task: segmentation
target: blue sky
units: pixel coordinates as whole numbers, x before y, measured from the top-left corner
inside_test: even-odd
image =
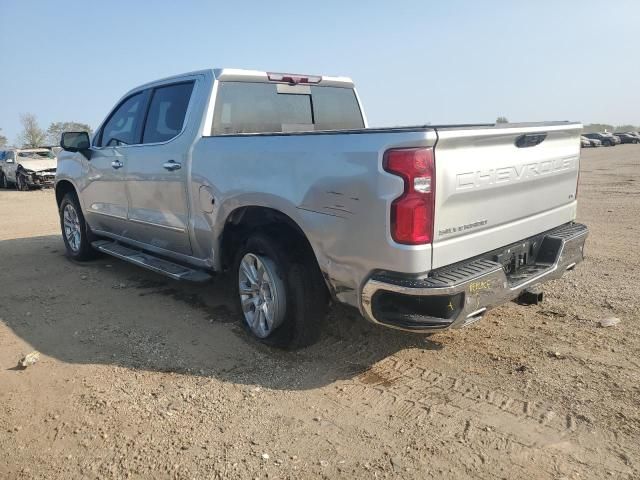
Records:
[[[278,71],[347,75],[355,80],[371,125],[377,126],[430,123],[492,122],[500,114],[512,121],[579,120],[585,122],[640,123],[640,65],[639,56],[640,4],[634,0],[615,2],[615,7],[601,1],[390,1],[204,1],[106,1],[0,0],[0,129],[13,142],[20,130],[19,113],[35,113],[44,129],[51,121],[82,121],[96,127],[117,99],[126,91],[138,84],[172,74],[218,66]]]

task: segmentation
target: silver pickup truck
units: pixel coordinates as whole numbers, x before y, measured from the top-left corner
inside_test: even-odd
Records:
[[[120,100],[91,138],[84,132],[63,133],[55,186],[64,242],[70,258],[84,261],[100,251],[177,279],[205,281],[217,270],[233,274],[239,313],[249,331],[268,344],[293,348],[311,344],[318,336],[330,299],[354,306],[372,323],[414,332],[429,332],[468,325],[480,319],[489,308],[518,297],[538,300],[537,285],[561,276],[582,260],[587,228],[575,222],[581,124],[569,122],[369,128],[353,83],[349,78],[285,74],[229,69],[214,69],[185,74],[149,83],[133,89]]]

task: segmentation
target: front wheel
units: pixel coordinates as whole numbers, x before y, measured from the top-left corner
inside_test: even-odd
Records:
[[[0,188],[7,189],[8,187],[8,183],[6,177],[3,172],[0,171]]]
[[[314,343],[319,337],[326,313],[328,298],[324,281],[312,253],[303,248],[286,244],[275,234],[256,233],[250,236],[237,253],[234,266],[239,308],[243,323],[250,333],[264,343],[278,347],[293,349],[304,347]]]
[[[89,239],[88,230],[77,198],[73,193],[68,193],[61,202],[59,211],[62,234],[67,254],[71,259],[79,261],[85,261],[95,257],[96,252],[91,246]]]
[[[16,190],[21,191],[26,191],[30,190],[28,185],[27,180],[23,174],[19,172],[16,172],[16,177],[15,186]]]

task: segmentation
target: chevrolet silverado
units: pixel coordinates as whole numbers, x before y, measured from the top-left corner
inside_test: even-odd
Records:
[[[426,332],[466,326],[480,319],[490,307],[519,298],[539,299],[538,284],[561,276],[582,260],[587,227],[575,222],[582,124],[566,122],[426,126],[369,128],[357,93],[350,78],[276,73],[214,68],[147,83],[128,92],[113,108],[91,139],[83,132],[64,132],[55,185],[63,238],[69,257],[81,262],[103,252],[176,279],[206,281],[217,270],[232,274],[240,319],[251,333],[268,344],[296,348],[316,341],[330,299],[353,306],[372,323],[407,331]]]

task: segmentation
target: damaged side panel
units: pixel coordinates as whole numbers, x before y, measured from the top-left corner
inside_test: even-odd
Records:
[[[214,206],[211,212],[193,212],[194,239],[194,255],[211,258],[219,249],[218,240],[228,215],[236,209],[245,206],[262,206],[278,210],[294,221],[306,235],[330,289],[337,300],[359,308],[359,294],[364,283],[373,270],[397,270],[417,274],[425,273],[431,269],[431,245],[408,246],[395,243],[390,236],[390,203],[403,192],[403,180],[382,170],[382,156],[387,149],[408,146],[432,146],[435,142],[435,132],[424,128],[409,132],[378,132],[355,134],[290,135],[223,137],[204,137],[197,142],[193,150],[192,179],[215,179],[215,184],[206,184],[213,194]],[[240,160],[250,173],[239,179],[236,171],[226,166]],[[200,189],[191,188],[193,206],[200,203]],[[220,259],[212,258],[211,262],[217,266]]]

